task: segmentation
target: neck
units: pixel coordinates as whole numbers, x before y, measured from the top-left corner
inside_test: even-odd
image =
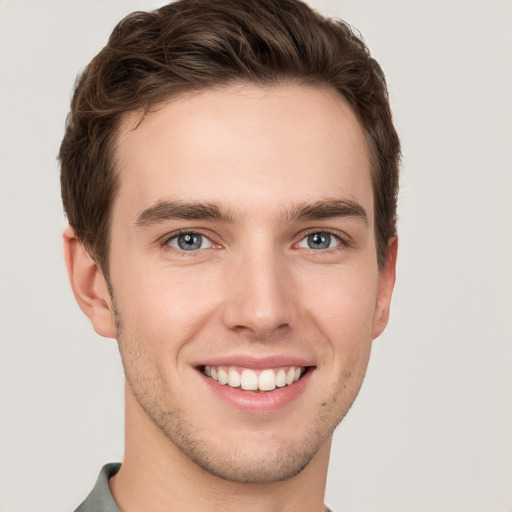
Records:
[[[252,484],[234,482],[222,479],[203,470],[169,440],[147,416],[138,404],[129,390],[126,394],[126,417],[125,456],[120,472],[109,481],[113,497],[122,511],[153,512],[167,512],[172,509],[192,512],[208,510],[212,512],[252,512],[261,511],[284,512],[302,510],[320,512],[324,510],[323,504],[330,447],[330,441],[324,444],[305,468],[295,476],[276,482]]]

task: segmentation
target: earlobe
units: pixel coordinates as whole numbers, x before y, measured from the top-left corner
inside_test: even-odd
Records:
[[[388,244],[386,261],[379,274],[379,284],[376,308],[375,311],[373,329],[373,339],[377,338],[384,331],[389,319],[391,299],[394,287],[396,275],[396,266],[398,243],[397,237],[393,237]]]
[[[71,227],[67,226],[63,234],[64,252],[65,261],[72,290],[79,306],[91,322],[95,331],[103,337],[116,338],[116,329],[111,299],[106,280],[100,268],[87,252]]]

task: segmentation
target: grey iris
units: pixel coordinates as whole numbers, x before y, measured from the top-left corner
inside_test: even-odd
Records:
[[[331,240],[331,235],[328,233],[316,233],[309,235],[307,239],[308,245],[311,249],[325,249],[329,248]]]
[[[179,247],[183,250],[188,251],[193,250],[200,249],[202,244],[202,235],[190,233],[184,234],[178,236],[177,240]]]

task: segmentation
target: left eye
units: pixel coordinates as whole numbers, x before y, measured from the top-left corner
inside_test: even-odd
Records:
[[[174,236],[166,243],[170,246],[184,251],[196,251],[198,250],[212,247],[212,242],[205,236],[198,233],[191,232],[187,233],[182,233]]]
[[[316,250],[323,250],[333,248],[337,246],[341,243],[340,239],[336,236],[328,232],[316,232],[310,234],[305,237],[298,243],[298,247],[311,249]]]

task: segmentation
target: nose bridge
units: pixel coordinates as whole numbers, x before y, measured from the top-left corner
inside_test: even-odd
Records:
[[[232,329],[251,331],[256,337],[264,337],[269,335],[277,329],[286,326],[291,326],[295,320],[295,307],[293,299],[293,284],[285,257],[277,251],[271,243],[258,243],[256,247],[247,247],[236,256],[230,267],[227,279],[229,291],[224,313],[224,320],[227,326]]]

